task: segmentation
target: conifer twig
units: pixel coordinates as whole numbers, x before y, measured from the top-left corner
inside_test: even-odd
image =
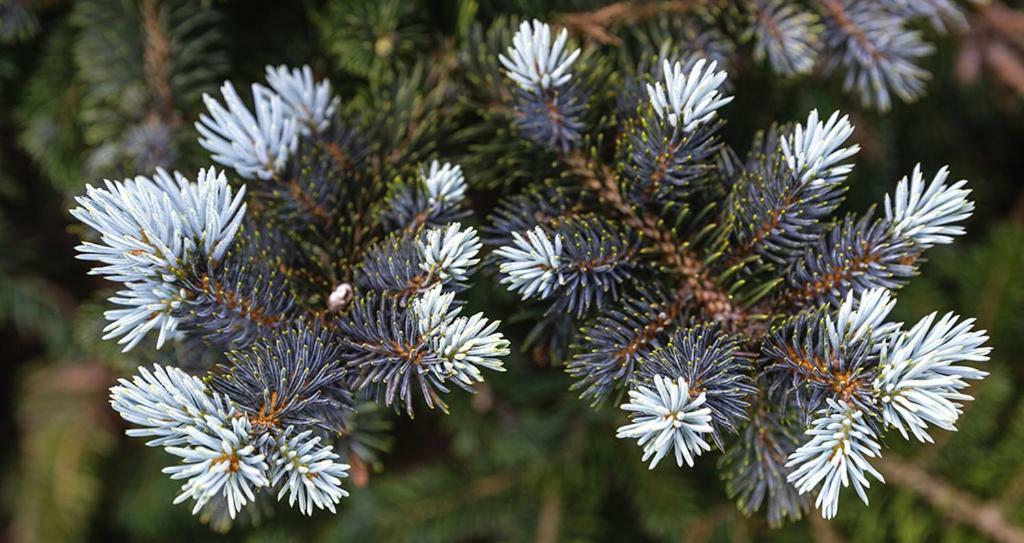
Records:
[[[580,151],[573,151],[565,159],[572,172],[580,176],[583,180],[585,187],[597,193],[601,199],[621,215],[626,223],[638,230],[655,243],[669,267],[678,273],[683,277],[685,290],[714,320],[724,323],[735,323],[745,320],[746,316],[745,312],[734,304],[729,294],[719,288],[707,274],[700,257],[687,250],[685,242],[676,238],[672,233],[662,228],[657,218],[648,214],[640,214],[624,201],[613,174],[605,168],[600,172],[596,172]]]

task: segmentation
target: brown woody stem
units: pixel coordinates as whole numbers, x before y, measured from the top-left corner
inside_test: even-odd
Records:
[[[691,299],[699,305],[712,320],[731,325],[745,320],[747,316],[744,310],[733,303],[733,299],[710,278],[701,258],[687,248],[687,244],[666,228],[658,218],[648,213],[639,213],[624,200],[614,175],[606,166],[597,172],[580,151],[574,151],[564,158],[571,171],[582,179],[584,186],[598,194],[602,201],[613,208],[627,224],[635,228],[651,241],[662,256],[667,267],[681,277],[681,297]]]

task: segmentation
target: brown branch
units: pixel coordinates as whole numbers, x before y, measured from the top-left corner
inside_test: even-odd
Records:
[[[223,306],[244,318],[265,328],[276,328],[280,321],[280,316],[271,314],[261,307],[250,302],[248,296],[218,282],[215,277],[205,274],[197,287],[197,293],[208,296],[216,303]]]
[[[883,58],[887,55],[878,49],[876,45],[869,40],[863,29],[854,22],[850,17],[842,3],[838,0],[821,0],[826,9],[838,27],[842,28],[851,38],[859,43],[862,48],[870,54],[873,59]]]
[[[401,290],[391,291],[393,296],[400,298],[407,298],[425,290],[438,283],[439,278],[430,273],[421,273],[412,277]]]
[[[995,503],[983,501],[909,462],[890,455],[876,462],[876,466],[885,477],[887,482],[909,490],[943,513],[947,518],[959,524],[973,528],[993,541],[1004,543],[1024,543],[1024,530],[1008,521]]]
[[[999,499],[1000,508],[1004,510],[1016,507],[1020,502],[1021,498],[1024,497],[1024,465],[1020,465],[1015,471],[1013,475],[1008,478],[1008,482],[1005,486],[1003,491]]]
[[[638,331],[637,335],[621,348],[612,353],[612,359],[617,361],[620,366],[624,366],[637,352],[651,343],[669,326],[677,319],[684,309],[683,296],[677,296],[675,300],[662,312]]]
[[[778,207],[773,208],[750,238],[746,241],[729,256],[724,267],[727,269],[742,262],[751,255],[757,246],[771,235],[779,226],[784,218],[790,211],[793,206],[799,203],[798,191],[788,191],[784,200]]]
[[[328,141],[322,142],[318,142],[331,157],[339,168],[347,171],[352,165],[350,158],[341,146],[336,141]]]
[[[303,210],[311,215],[327,227],[330,227],[333,223],[334,216],[310,197],[303,189],[297,179],[291,178],[285,184],[289,193],[296,202]]]
[[[639,213],[624,200],[614,175],[605,165],[600,171],[595,171],[590,162],[577,150],[563,157],[571,172],[583,180],[584,187],[597,193],[602,201],[618,213],[626,223],[639,231],[655,245],[668,267],[682,277],[683,297],[691,299],[699,304],[713,321],[732,324],[744,321],[747,316],[745,311],[734,304],[730,295],[719,287],[709,276],[700,257],[688,249],[687,243],[679,239],[655,216],[645,213]]]
[[[800,284],[792,286],[781,294],[778,299],[780,304],[802,307],[849,282],[860,275],[868,272],[872,266],[880,261],[881,257],[880,251],[884,244],[874,245],[862,240],[861,245],[861,254],[845,262],[841,262],[822,273],[816,273],[812,279]],[[921,257],[921,251],[904,257],[900,260],[900,264],[907,266],[914,266]],[[811,258],[815,258],[818,253],[811,253]]]
[[[150,113],[168,126],[176,126],[180,120],[173,106],[173,90],[171,86],[171,46],[166,33],[166,12],[158,0],[145,0],[140,6],[144,33],[144,72],[146,84],[154,96],[154,103]]]
[[[830,292],[856,276],[867,271],[879,258],[866,246],[865,256],[854,259],[830,270],[786,293],[783,297],[784,304],[802,304],[817,299],[826,293]]]
[[[706,0],[632,1],[626,0],[613,3],[592,11],[569,13],[563,15],[557,19],[556,23],[567,28],[573,33],[602,44],[618,46],[623,42],[611,30],[614,26],[622,24],[631,25],[660,15],[674,13],[683,13],[698,5],[704,4]]]
[[[538,543],[555,543],[559,540],[560,528],[562,513],[562,499],[560,490],[557,487],[544,494],[541,502],[538,516],[536,533],[534,541]]]

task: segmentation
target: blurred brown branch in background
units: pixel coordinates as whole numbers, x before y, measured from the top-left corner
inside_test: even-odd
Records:
[[[875,466],[884,474],[887,482],[909,490],[938,510],[951,520],[959,524],[972,527],[982,534],[994,541],[1004,543],[1024,543],[1024,530],[1010,523],[1005,517],[999,506],[993,503],[983,501],[965,491],[959,489],[907,460],[896,458],[890,455],[879,459]]]
[[[17,418],[20,444],[15,515],[8,538],[14,542],[61,541],[85,540],[89,524],[100,496],[100,464],[114,445],[114,428],[106,403],[107,387],[114,377],[108,367],[92,361],[66,365],[40,364],[29,370],[21,381]]]
[[[1024,11],[1008,7],[999,2],[994,1],[978,5],[975,12],[970,17],[969,28],[964,35],[956,63],[956,77],[962,83],[975,82],[980,76],[983,68],[987,69],[1003,83],[1009,87],[1018,95],[1024,96]]]
[[[558,18],[557,23],[568,28],[572,32],[602,44],[618,46],[622,43],[620,38],[614,35],[610,29],[617,24],[633,24],[662,14],[673,13],[682,13],[705,2],[705,0],[676,0],[672,1],[624,1],[616,2],[592,11],[567,13]]]

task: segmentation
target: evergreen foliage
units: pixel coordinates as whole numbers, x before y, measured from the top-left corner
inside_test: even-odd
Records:
[[[552,212],[523,222],[521,230],[506,229],[508,211],[496,216],[494,256],[503,281],[525,301],[535,297],[548,307],[543,327],[571,331],[554,339],[576,353],[567,368],[583,398],[597,404],[628,391],[632,423],[619,429],[618,438],[636,438],[652,468],[672,449],[680,466],[709,449],[708,441],[744,461],[724,463],[724,475],[747,513],[765,507],[772,522],[801,517],[807,502],[783,488],[792,483],[799,495],[816,493],[815,505],[826,519],[836,515],[840,488],[852,485],[866,503],[867,473],[883,479],[868,461],[880,454],[879,434],[887,426],[929,442],[928,427],[955,430],[968,382],[988,374],[962,363],[988,361],[987,335],[952,313],[935,322],[934,313],[909,329],[886,320],[895,303],[891,293],[917,274],[923,251],[964,234],[961,224],[975,208],[962,181],[947,184],[948,170],[943,167],[929,183],[918,165],[885,200],[885,214],[830,218],[842,200],[859,146],[846,144],[854,130],[847,116],[810,114],[805,123],[760,133],[745,163],[731,163],[735,154],[719,140],[723,108],[733,100],[722,92],[726,77],[713,60],[663,61],[659,72],[633,76],[646,83],[610,121],[583,137],[584,120],[572,95],[607,96],[607,90],[572,84],[572,71],[587,72],[583,55],[542,22],[522,23],[501,60],[511,83],[523,90],[509,106],[515,115],[513,134],[553,154],[558,184],[576,183],[598,198],[549,199]],[[519,198],[503,205],[520,217],[530,217],[530,203]],[[791,439],[793,430],[805,427],[809,438]],[[757,423],[756,437],[744,429]],[[548,136],[536,138],[539,125]]]
[[[196,122],[200,143],[220,163],[256,185],[253,206],[245,204],[246,185],[233,189],[223,171],[200,169],[195,182],[159,168],[154,176],[106,182],[104,188],[89,187],[71,213],[99,235],[78,247],[81,259],[98,263],[90,272],[124,285],[109,301],[122,308],[107,311],[106,339],[117,339],[128,352],[156,330],[156,349],[173,339],[190,339],[195,349],[227,360],[209,373],[209,385],[177,368],[158,365],[111,389],[111,404],[133,427],[127,435],[154,437],[148,443],[182,459],[163,471],[184,484],[175,503],[193,499],[193,510],[221,524],[257,502],[257,493],[269,488],[307,515],[315,508],[332,510],[347,493],[340,485],[349,468],[328,443],[353,431],[357,393],[412,415],[418,394],[428,407],[448,408],[441,396],[453,384],[471,392],[483,379],[481,368],[500,371],[508,343],[483,314],[463,316],[454,292],[464,288],[482,246],[474,229],[452,221],[463,215],[466,182],[458,166],[433,161],[387,192],[361,186],[364,176],[380,175],[381,168],[345,151],[361,127],[335,116],[339,101],[326,82],[315,82],[309,69],[267,68],[268,86],[252,84],[254,115],[228,82],[220,88],[227,107],[208,95],[203,98],[209,111]],[[361,212],[339,217],[332,213],[345,186]],[[304,253],[320,255],[319,262],[304,258],[300,268],[293,259]],[[352,128],[332,131],[331,126],[348,122]],[[295,220],[311,224],[295,229]]]
[[[999,3],[886,0],[508,0],[317,1],[298,4],[161,0],[0,0],[0,135],[0,336],[8,347],[3,435],[5,535],[13,541],[163,540],[302,541],[1023,541],[1019,340],[1023,277],[1016,141],[1020,141],[1020,10]]]

